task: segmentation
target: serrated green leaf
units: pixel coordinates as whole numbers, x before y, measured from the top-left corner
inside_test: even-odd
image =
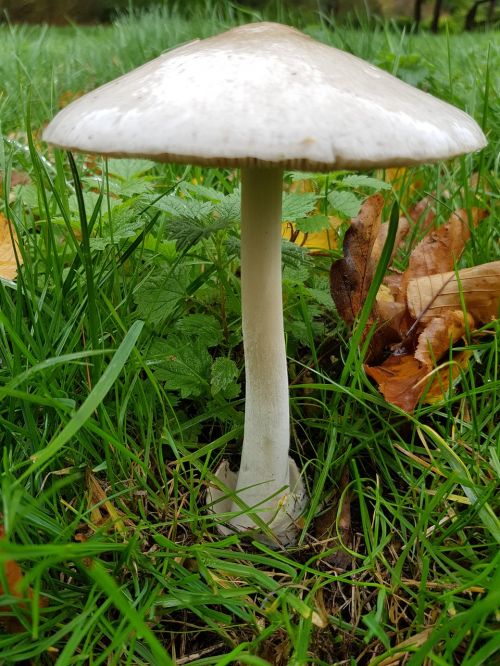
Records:
[[[124,198],[130,197],[136,195],[145,194],[151,192],[153,188],[150,178],[146,177],[136,177],[130,180],[121,182],[115,192],[115,193]]]
[[[108,172],[111,177],[115,177],[125,181],[130,181],[136,177],[140,176],[149,171],[155,166],[155,162],[141,159],[116,159],[112,158],[108,160]]]
[[[180,269],[170,270],[166,275],[160,276],[155,276],[150,278],[140,285],[134,294],[134,300],[137,306],[137,311],[140,317],[146,320],[150,324],[155,325],[165,320],[168,316],[172,314],[179,302],[185,297],[189,280],[188,271]]]
[[[82,192],[84,202],[87,215],[90,216],[96,205],[98,204],[100,195],[96,192]],[[76,195],[73,194],[68,197],[68,205],[71,213],[77,216],[79,212],[78,203]],[[115,203],[110,201],[111,204],[118,203],[115,199]]]
[[[153,345],[148,356],[148,361],[152,367],[158,380],[165,381],[167,390],[180,391],[181,398],[195,397],[199,396],[209,388],[209,378],[212,359],[205,346],[198,342],[163,341],[159,340]]]
[[[293,221],[305,217],[314,210],[319,196],[313,193],[305,193],[301,194],[297,193],[285,193],[283,196],[283,200],[282,219],[285,221]]]
[[[215,395],[220,392],[223,392],[233,384],[238,375],[238,369],[233,360],[226,357],[217,357],[212,365],[211,372],[211,385],[212,395]]]
[[[313,215],[308,217],[297,219],[295,223],[296,228],[303,233],[315,233],[320,232],[326,230],[330,228],[330,221],[327,215]]]
[[[296,269],[302,266],[309,268],[312,266],[313,262],[306,248],[301,247],[289,241],[282,240],[281,249],[282,262],[284,267],[287,268]]]
[[[145,221],[141,218],[139,209],[137,205],[131,205],[127,202],[117,206],[112,211],[110,215],[103,215],[102,222],[97,229],[96,236],[90,239],[91,247],[97,250],[102,250],[111,244],[118,243],[129,238],[133,238],[137,235],[138,231],[144,227]]]
[[[235,190],[230,194],[224,197],[214,208],[214,216],[218,218],[221,223],[232,224],[240,221],[241,213],[241,194],[239,190]]]
[[[220,222],[209,225],[200,221],[184,219],[173,221],[167,230],[168,239],[175,240],[179,250],[183,250],[195,245],[203,239],[209,238],[216,233],[227,228],[227,222]]]
[[[22,201],[23,204],[30,209],[38,212],[39,208],[38,187],[32,183],[15,185],[12,189],[12,194],[16,201]],[[47,197],[49,196],[49,192],[45,192]]]
[[[313,265],[312,260],[306,249],[288,241],[282,241],[283,282],[293,285],[303,284],[310,277],[310,271]]]
[[[335,213],[348,219],[354,218],[358,215],[362,202],[362,200],[353,193],[345,190],[336,190],[328,194],[328,200]]]
[[[194,195],[201,198],[207,199],[214,202],[219,202],[224,199],[224,194],[218,191],[213,188],[207,187],[199,184],[184,182],[179,187],[180,191]]]
[[[305,180],[315,180],[321,178],[322,174],[320,174],[313,172],[296,171],[286,172],[291,178],[292,182],[295,182]]]
[[[172,222],[167,229],[167,238],[175,241],[178,250],[183,250],[196,244],[204,237],[206,229],[205,225],[200,220],[183,219],[179,219]]]
[[[285,283],[289,286],[296,285],[302,285],[310,276],[310,268],[305,264],[301,264],[303,265],[293,267],[289,266],[285,266],[283,270],[283,283]]]
[[[325,289],[311,288],[307,288],[306,291],[307,294],[318,303],[330,309],[334,309],[332,297],[329,288]]]
[[[184,317],[176,323],[175,328],[183,335],[197,338],[199,342],[204,344],[209,348],[219,345],[222,341],[223,335],[220,323],[216,318],[210,315],[200,314],[192,314]]]
[[[173,195],[168,195],[156,201],[154,196],[149,198],[149,201],[153,207],[161,210],[166,213],[172,218],[176,220],[188,220],[198,222],[206,220],[212,211],[214,205],[209,201],[202,201],[192,198],[183,198]]]
[[[341,183],[343,186],[354,187],[363,187],[377,191],[384,190],[391,190],[392,188],[391,184],[379,179],[361,174],[351,174],[342,179]]]
[[[321,323],[313,321],[313,312],[310,313],[310,322],[306,324],[305,322],[297,319],[287,322],[285,327],[288,335],[290,338],[307,347],[311,342],[311,328],[314,336],[320,334],[319,328],[323,327]],[[318,314],[315,310],[314,314]]]
[[[241,385],[236,382],[231,382],[222,392],[223,397],[227,400],[234,400],[240,395],[241,391]]]

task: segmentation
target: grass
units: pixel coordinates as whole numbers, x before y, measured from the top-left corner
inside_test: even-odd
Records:
[[[27,609],[7,594],[2,615],[15,613],[23,631],[0,633],[0,663],[113,664],[293,664],[492,664],[499,650],[498,617],[500,590],[497,508],[500,430],[498,321],[465,345],[474,355],[451,394],[432,406],[420,405],[412,417],[387,404],[365,376],[361,359],[328,296],[328,267],[339,251],[314,259],[290,243],[284,246],[284,295],[291,392],[293,454],[305,470],[311,501],[298,548],[276,552],[248,537],[219,537],[203,504],[204,489],[222,456],[237,460],[241,441],[243,369],[238,272],[237,173],[157,165],[145,161],[87,160],[78,155],[73,169],[64,154],[48,152],[39,131],[64,99],[116,76],[178,42],[249,20],[248,14],[214,11],[190,17],[153,13],[105,27],[55,29],[0,26],[0,115],[3,133],[0,161],[4,192],[20,171],[29,174],[30,183],[13,187],[0,206],[18,232],[23,265],[16,281],[0,280],[0,379],[1,513],[8,538],[1,543],[0,561],[17,560],[25,573],[24,585],[33,588]],[[316,37],[349,50],[466,109],[482,123],[491,143],[482,154],[407,172],[398,193],[403,210],[428,192],[437,192],[438,221],[445,221],[450,209],[478,205],[489,212],[468,246],[462,263],[470,265],[499,259],[499,232],[493,209],[498,200],[498,103],[492,73],[498,69],[498,55],[488,34],[441,37],[402,35],[386,24],[370,30],[335,29],[321,20],[304,26]],[[325,195],[337,186],[344,174],[330,174]],[[298,200],[299,217],[308,213],[306,197]],[[349,506],[352,534],[342,529]],[[349,190],[360,199],[370,192],[361,187]],[[479,173],[478,187],[469,185],[472,173]],[[387,195],[387,217],[394,197]]]

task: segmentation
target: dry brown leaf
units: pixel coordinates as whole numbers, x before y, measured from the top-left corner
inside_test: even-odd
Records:
[[[32,598],[32,591],[29,587],[24,593],[23,586],[23,572],[15,560],[8,560],[3,565],[3,572],[6,585],[5,591],[0,583],[0,595],[7,594],[20,600],[19,604],[16,603],[16,607],[26,610],[27,606],[26,601]],[[0,606],[0,622],[9,633],[16,633],[24,631],[24,627],[17,617],[12,614],[12,607],[6,606]],[[5,535],[4,527],[0,523],[0,544]],[[46,606],[46,599],[42,597],[40,600],[40,607]],[[2,617],[3,613],[7,615]]]
[[[391,356],[379,366],[364,366],[367,374],[377,382],[379,390],[387,401],[399,407],[410,414],[423,396],[423,402],[430,404],[440,401],[448,390],[451,382],[458,378],[462,370],[466,367],[471,354],[468,350],[454,354],[451,363],[447,363],[435,371],[425,364],[420,362],[412,355]],[[432,382],[428,384],[432,376]]]
[[[463,252],[466,243],[470,237],[470,228],[476,226],[486,215],[486,211],[473,207],[470,212],[470,225],[469,216],[464,209],[459,209],[452,214],[447,223],[436,229],[431,230],[416,246],[412,251],[402,287],[404,292],[407,282],[419,277],[452,271]]]
[[[20,262],[21,258],[18,248],[18,242],[15,230],[4,215],[0,212],[0,278],[13,279],[17,276],[17,271],[16,252]]]
[[[388,326],[398,334],[400,334],[401,322],[406,313],[406,306],[402,303],[395,301],[395,300],[390,290],[387,286],[382,284],[377,294],[375,310],[378,323],[379,321],[379,326]]]
[[[71,91],[69,90],[62,93],[59,98],[59,108],[61,109],[68,105],[83,95],[85,93],[82,91]]]
[[[381,661],[377,661],[378,666],[400,666],[406,662],[406,658],[415,652],[415,649],[424,644],[429,638],[435,627],[427,627],[422,631],[413,635],[399,643],[393,648],[394,653]]]
[[[126,530],[122,518],[121,512],[117,510],[113,504],[108,498],[105,491],[102,487],[97,478],[93,473],[89,471],[86,476],[87,485],[88,505],[91,511],[91,521],[95,526],[99,526],[105,522],[105,518],[101,509],[102,508],[106,511],[112,522],[115,530],[123,534]]]
[[[432,404],[441,401],[453,383],[467,366],[472,353],[468,351],[455,352],[451,361],[442,365],[434,371],[411,355],[398,356],[392,355],[382,364],[378,366],[364,366],[367,374],[377,382],[379,390],[387,401],[411,414],[421,398],[425,404]],[[430,385],[428,380],[432,377],[432,381]]]
[[[389,227],[388,223],[381,224],[381,226],[373,247],[371,257],[371,261],[375,264],[377,264],[380,258],[382,250],[386,240]],[[393,250],[391,256],[391,261],[400,248],[407,236],[410,230],[410,226],[408,221],[403,215],[399,220]]]
[[[431,368],[445,353],[449,351],[451,345],[456,342],[465,335],[467,328],[471,330],[475,324],[469,314],[467,324],[462,311],[452,311],[444,313],[440,316],[431,319],[418,338],[418,344],[414,355],[416,359]]]
[[[409,211],[409,215],[414,224],[418,224],[419,229],[421,234],[426,234],[431,228],[434,222],[436,216],[435,207],[435,197],[428,195],[416,203]]]
[[[285,184],[285,190],[291,193],[297,193],[301,194],[308,193],[316,193],[318,190],[318,185],[313,179],[309,178],[300,179],[294,180],[287,186]]]
[[[387,401],[411,413],[417,404],[426,386],[425,379],[430,370],[411,355],[393,356],[388,358],[384,363],[378,366],[364,366],[367,374],[377,382],[379,389]]]
[[[383,355],[385,348],[400,341],[403,338],[411,323],[407,321],[407,309],[406,304],[395,300],[390,288],[386,285],[382,284],[377,295],[376,301],[373,312],[373,317],[377,323],[377,327],[370,341],[370,346],[368,362],[372,364],[378,362]]]
[[[462,301],[467,311],[474,319],[476,324],[485,323],[498,317],[500,300],[500,260],[458,271],[458,278],[456,272],[441,273],[434,275],[425,276],[410,281],[407,290],[408,309],[412,317],[424,323],[447,312],[462,310]]]
[[[392,295],[394,300],[398,302],[406,303],[406,299],[401,296],[402,292],[401,287],[404,275],[402,272],[398,272],[393,269],[389,268],[387,273],[384,278],[382,284],[386,286],[389,290]]]
[[[10,184],[11,188],[17,185],[27,185],[32,181],[26,172],[27,171],[16,171],[13,169],[10,173]],[[2,185],[3,181],[2,175],[0,172],[0,186]]]
[[[453,270],[474,227],[485,217],[486,212],[473,207],[469,212],[461,209],[454,212],[446,224],[437,229],[431,229],[411,253],[408,269],[402,274],[393,269],[384,279],[367,325],[367,331],[376,321],[377,327],[370,343],[368,363],[365,367],[367,374],[376,381],[386,400],[411,413],[421,399],[429,403],[441,399],[452,381],[458,377],[469,356],[465,353],[454,355],[451,362],[435,369],[436,364],[454,343],[479,324],[497,317],[500,299],[500,262],[458,271],[458,278]],[[344,258],[331,267],[331,291],[339,313],[347,324],[352,324],[363,305],[386,235],[387,225],[380,225],[383,198],[379,195],[366,201],[358,218],[352,222],[344,240]],[[421,201],[410,213],[410,217],[430,227],[434,221],[433,198],[429,197]],[[396,251],[410,229],[408,219],[400,218],[395,247]],[[390,349],[394,353],[381,364],[376,363]]]
[[[438,371],[433,374],[433,382],[424,395],[423,402],[431,404],[441,401],[449,389],[450,385],[459,377],[462,371],[466,369],[470,358],[473,352],[467,351],[453,353],[452,361],[443,365]]]
[[[330,285],[332,296],[340,315],[347,324],[352,324],[359,313],[366,297],[374,271],[375,265],[370,257],[381,226],[381,215],[384,203],[382,195],[376,194],[365,200],[357,217],[351,221],[351,225],[345,234],[343,247],[344,257],[340,260],[333,263],[330,273]]]

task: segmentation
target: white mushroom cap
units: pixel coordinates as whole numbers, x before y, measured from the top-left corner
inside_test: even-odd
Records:
[[[61,111],[46,129],[43,139],[62,148],[114,156],[141,156],[156,160],[229,167],[258,165],[307,170],[330,170],[334,168],[365,168],[416,164],[444,159],[485,147],[486,141],[480,128],[470,116],[454,107],[405,83],[357,57],[320,43],[290,27],[271,23],[257,23],[238,27],[209,39],[194,41],[173,50],[80,98]]]

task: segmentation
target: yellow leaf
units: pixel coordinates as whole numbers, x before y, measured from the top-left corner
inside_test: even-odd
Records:
[[[290,222],[283,223],[282,228],[282,237],[287,240],[291,241],[300,246],[308,248],[312,254],[318,251],[335,249],[338,245],[338,240],[337,231],[343,221],[335,216],[329,216],[330,228],[320,232],[307,233],[305,234],[297,230],[294,224]]]
[[[422,182],[418,179],[411,179],[411,173],[409,173],[409,169],[405,167],[395,167],[382,170],[378,170],[375,175],[378,178],[390,184],[395,192],[403,194],[402,202],[405,203],[412,197],[415,192],[419,191],[422,187]]]
[[[17,271],[16,252],[19,260],[21,259],[18,249],[18,242],[15,230],[3,214],[0,213],[0,278],[13,279],[16,277]]]
[[[326,250],[336,249],[338,246],[338,240],[337,231],[343,222],[340,218],[332,215],[329,216],[330,228],[320,232],[303,233],[297,230],[295,226],[292,222],[284,222],[282,225],[282,237],[302,247],[309,248],[311,255]],[[318,184],[312,179],[301,179],[291,183],[287,189],[290,193],[314,193],[318,191]],[[316,206],[316,213],[320,215],[321,211]]]
[[[123,521],[121,517],[121,512],[115,508],[113,504],[108,498],[97,477],[90,472],[87,475],[88,497],[88,504],[91,511],[91,520],[96,525],[100,525],[104,519],[99,507],[103,507],[111,519],[114,529],[123,534],[127,532]]]

